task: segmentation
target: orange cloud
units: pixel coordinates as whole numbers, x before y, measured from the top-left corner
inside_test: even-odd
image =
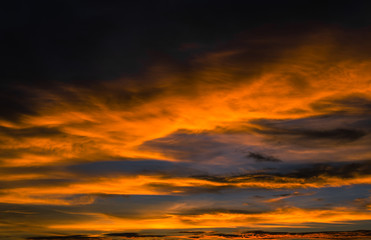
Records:
[[[10,166],[27,165],[46,165],[69,161],[92,161],[98,156],[156,158],[178,161],[160,153],[137,148],[146,141],[162,137],[180,129],[199,131],[209,130],[261,118],[276,119],[286,119],[301,118],[336,111],[348,110],[335,105],[325,109],[314,109],[312,105],[322,99],[341,98],[351,95],[361,95],[367,97],[371,91],[371,84],[369,77],[371,66],[370,61],[349,55],[344,56],[337,52],[343,47],[331,34],[319,34],[309,37],[301,46],[283,51],[273,62],[259,62],[262,66],[258,73],[249,75],[250,68],[244,61],[250,59],[244,49],[223,50],[205,55],[194,60],[196,66],[188,75],[163,66],[153,69],[149,75],[152,79],[148,86],[129,80],[120,80],[101,84],[92,88],[79,88],[71,86],[59,86],[58,92],[35,90],[41,103],[36,115],[22,116],[20,123],[2,122],[2,127],[20,131],[36,127],[43,128],[58,128],[60,134],[40,136],[37,132],[26,137],[16,138],[9,135],[0,137],[5,143],[2,148],[16,152],[20,149],[32,149],[34,153],[24,153],[15,158],[5,159],[2,164]]]
[[[30,89],[38,104],[31,103],[34,113],[20,115],[18,121],[0,120],[0,167],[8,169],[0,179],[4,185],[0,190],[0,204],[69,206],[84,205],[93,205],[98,195],[172,195],[181,196],[224,189],[304,189],[371,184],[371,176],[365,169],[361,175],[353,172],[351,176],[324,173],[309,177],[294,177],[289,175],[249,174],[219,178],[184,175],[134,173],[130,175],[92,176],[69,172],[65,167],[85,162],[137,159],[166,160],[170,162],[197,162],[155,148],[145,148],[145,143],[182,131],[194,134],[214,134],[219,143],[233,143],[265,149],[278,148],[264,135],[269,127],[255,123],[259,119],[282,120],[298,120],[310,117],[341,113],[347,117],[368,114],[363,105],[358,102],[349,105],[338,103],[342,100],[361,99],[365,102],[371,102],[371,61],[355,50],[337,41],[337,34],[320,33],[309,36],[299,44],[280,50],[268,50],[255,59],[253,50],[247,42],[200,55],[189,61],[189,70],[159,63],[135,79],[123,79],[99,83],[84,87],[74,85],[62,84],[48,90]],[[306,209],[291,207],[253,214],[225,213],[215,213],[192,215],[165,213],[159,218],[138,219],[130,218],[125,219],[94,212],[84,212],[91,220],[49,224],[45,227],[52,231],[87,230],[118,231],[124,229],[248,227],[268,229],[274,225],[278,228],[291,227],[305,227],[310,223],[344,223],[371,219],[369,203],[362,211],[350,208]],[[296,138],[284,146],[287,153],[307,156],[306,161],[321,161],[313,157],[335,152],[346,153],[345,160],[361,161],[370,157],[368,132],[362,132],[349,145],[311,149],[301,148],[295,145]],[[16,172],[17,168],[37,168],[58,167],[61,171],[27,172]],[[233,160],[216,156],[207,162],[221,168]],[[330,158],[334,163],[343,159]],[[299,157],[290,162],[301,161]],[[56,184],[53,179],[62,180]],[[341,53],[345,47],[347,54]],[[210,168],[210,177],[214,174]],[[167,138],[170,143],[175,140]]]
[[[66,183],[62,185],[54,185],[26,186],[28,187],[16,186],[1,190],[0,202],[6,203],[27,204],[51,204],[62,205],[89,204],[94,202],[94,197],[73,198],[68,200],[68,196],[83,194],[90,195],[108,194],[123,195],[180,195],[188,193],[232,188],[247,189],[255,188],[264,189],[295,189],[310,188],[337,187],[358,184],[371,184],[371,176],[357,176],[353,178],[343,178],[322,176],[308,179],[300,178],[261,176],[249,176],[228,178],[223,181],[203,179],[187,177],[169,177],[150,175],[137,175],[133,176],[124,176],[93,178],[87,179],[73,183]]]
[[[336,208],[324,210],[316,209],[283,208],[269,212],[248,214],[230,213],[215,213],[196,215],[165,215],[161,218],[145,219],[125,219],[109,216],[103,214],[85,213],[91,216],[92,220],[83,222],[66,225],[65,224],[51,225],[47,227],[51,229],[68,230],[86,230],[99,229],[103,231],[126,231],[142,229],[177,229],[197,227],[198,228],[221,228],[228,226],[232,228],[243,227],[266,229],[272,228],[272,224],[277,228],[283,228],[287,227],[296,228],[305,228],[307,224],[318,223],[344,223],[361,220],[369,220],[371,216],[369,211],[362,211],[345,208]]]

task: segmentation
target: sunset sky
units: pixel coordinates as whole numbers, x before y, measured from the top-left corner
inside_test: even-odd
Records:
[[[327,231],[371,230],[371,1],[236,1],[199,0],[145,1],[85,1],[81,0],[31,1],[16,0],[3,3],[1,9],[0,158],[0,239],[20,240],[25,239],[99,239],[104,240],[134,238],[147,239],[240,239],[244,237],[259,238],[253,231],[278,232],[286,239],[295,238],[294,233],[315,232],[305,238],[321,236]],[[351,234],[366,234],[366,232],[338,233],[339,237]]]

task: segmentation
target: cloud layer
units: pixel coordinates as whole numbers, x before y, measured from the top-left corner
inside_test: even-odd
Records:
[[[45,58],[52,62],[42,71],[48,80],[26,82],[28,73],[31,80],[39,76],[36,64],[30,63],[30,71],[10,76],[0,92],[0,221],[1,237],[12,239],[125,239],[130,238],[151,239],[155,238],[184,239],[252,239],[329,238],[368,239],[369,231],[350,232],[360,229],[366,229],[371,219],[371,120],[370,37],[362,27],[345,30],[341,27],[323,26],[298,31],[285,28],[273,32],[274,26],[261,26],[227,36],[219,42],[204,38],[204,42],[159,42],[159,52],[154,51],[146,61],[128,50],[126,59],[121,56],[103,58],[114,51],[108,45],[120,46],[117,50],[130,49],[115,41],[134,44],[137,40],[123,38],[137,34],[115,34],[107,28],[107,45],[94,46],[95,37],[91,46],[78,43],[82,52],[98,51],[87,64],[65,60],[71,57],[68,51],[63,59],[52,58],[63,51],[45,44]],[[101,12],[87,11],[85,18],[90,19],[95,14],[103,14],[109,23],[124,21],[114,14],[109,18]],[[75,53],[79,60],[90,59],[88,55]],[[101,11],[117,12],[109,5]],[[101,71],[87,67],[102,65]],[[291,233],[296,230],[302,232],[308,229],[311,233]],[[325,232],[340,229],[348,232]],[[133,68],[140,65],[140,72]]]

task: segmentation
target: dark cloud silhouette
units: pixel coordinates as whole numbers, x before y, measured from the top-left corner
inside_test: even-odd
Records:
[[[369,143],[370,128],[367,124],[371,118],[366,115],[346,115],[338,114],[318,116],[307,118],[291,120],[273,120],[268,119],[251,121],[253,123],[259,125],[261,128],[250,128],[249,131],[259,133],[271,143],[279,144],[291,144],[295,146],[301,146],[315,148],[339,146],[341,144],[349,145],[357,141],[368,141]]]
[[[249,153],[246,157],[254,159],[257,162],[281,162],[283,161],[279,159],[272,156],[267,155],[253,152],[249,152]]]
[[[323,141],[346,142],[344,143],[355,141],[368,134],[364,131],[356,129],[349,129],[341,128],[321,130],[309,129],[293,129],[275,128],[273,123],[271,126],[269,123],[267,125],[261,124],[270,128],[266,130],[259,130],[258,132],[265,135],[277,137],[279,140],[283,141],[288,140],[304,142],[305,141],[317,141],[315,140]],[[267,123],[267,121],[264,122]]]
[[[324,163],[316,164],[312,166],[297,169],[287,174],[287,176],[299,178],[311,178],[321,176],[321,175],[332,176],[343,178],[351,178],[357,176],[366,176],[371,174],[371,162],[370,160],[364,161],[349,163],[338,163],[328,164]]]
[[[339,128],[341,129],[323,130],[325,131],[317,130],[318,131],[311,130],[307,130],[299,131],[293,134],[295,134],[302,135],[307,138],[320,139],[331,139],[338,140],[343,141],[341,140],[348,141],[353,141],[359,139],[364,136],[366,135],[366,133],[362,131],[354,129],[343,129]]]
[[[109,233],[105,235],[110,236],[114,236],[130,238],[162,238],[167,236],[165,235],[160,235],[148,234],[144,234],[129,232],[127,233]]]
[[[243,237],[239,234],[235,234],[219,233],[210,234],[213,236],[217,236],[225,238],[234,238]]]

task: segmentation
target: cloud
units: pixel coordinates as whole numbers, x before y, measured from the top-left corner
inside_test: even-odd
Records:
[[[237,238],[242,236],[238,234],[233,234],[219,233],[215,233],[213,234],[212,235],[212,236],[216,236],[226,238]]]
[[[191,209],[178,213],[181,215],[186,215],[188,216],[193,215],[212,214],[220,214],[218,213],[225,214],[260,214],[266,211],[249,210],[241,209],[234,209],[212,208],[201,208],[199,209]]]
[[[308,141],[312,142],[319,141],[326,143],[326,141],[330,141],[344,143],[348,143],[360,139],[368,134],[367,132],[361,130],[355,129],[338,128],[332,129],[306,129],[294,128],[283,128],[275,127],[275,123],[270,124],[269,121],[265,121],[260,125],[268,128],[262,130],[258,130],[258,132],[264,135],[269,136],[273,136],[283,141],[287,139],[287,140],[304,142],[304,141]],[[324,122],[327,119],[323,119]]]
[[[87,240],[104,240],[104,238],[100,237],[91,237],[84,235],[70,235],[68,236],[48,236],[30,237],[26,239],[31,240],[76,240],[80,239]]]
[[[350,129],[333,129],[335,130],[319,131],[305,131],[301,134],[309,138],[317,138],[322,139],[320,138],[329,139],[337,139],[347,141],[353,141],[359,139],[367,134],[363,132],[358,130]]]
[[[203,48],[186,56],[177,62],[172,58],[155,54],[155,62],[141,69],[141,74],[118,76],[113,73],[104,81],[92,81],[88,84],[74,83],[70,79],[96,77],[85,68],[79,71],[65,61],[72,55],[69,50],[60,63],[51,65],[59,68],[47,73],[57,78],[55,84],[48,83],[40,84],[26,90],[28,84],[22,81],[16,89],[4,95],[9,104],[1,113],[0,130],[1,154],[0,203],[28,207],[29,212],[44,208],[44,217],[25,217],[24,210],[16,208],[6,214],[6,226],[19,222],[28,226],[31,232],[45,232],[114,231],[169,228],[224,227],[236,227],[249,225],[266,229],[310,226],[309,220],[321,224],[370,220],[367,203],[358,208],[341,208],[336,200],[332,206],[324,191],[330,193],[334,188],[366,186],[370,185],[370,100],[368,95],[370,88],[369,74],[371,67],[365,50],[370,46],[356,37],[354,44],[347,44],[346,36],[353,34],[324,30],[303,35],[285,34],[238,35],[235,40]],[[319,191],[315,196],[286,193],[281,191],[298,191]],[[350,201],[364,193],[353,191]],[[249,196],[253,193],[263,197],[260,201]],[[83,52],[95,46],[93,40]],[[157,196],[168,200],[158,204]],[[45,44],[48,55],[54,53]],[[135,199],[138,203],[133,203],[125,199]],[[77,66],[86,66],[83,60]],[[114,65],[112,71],[116,72],[118,65]],[[323,203],[314,200],[322,197]]]
[[[274,203],[282,201],[289,198],[301,196],[310,196],[316,193],[312,192],[304,193],[297,192],[294,192],[292,193],[288,193],[276,195],[275,194],[274,198],[268,199],[263,202],[272,203]]]
[[[165,169],[158,169],[153,172],[140,171],[132,173],[109,168],[107,173],[101,172],[95,174],[85,175],[83,180],[79,174],[75,175],[71,173],[65,177],[52,179],[48,178],[41,179],[37,175],[35,179],[21,180],[2,180],[2,185],[0,201],[4,203],[53,204],[71,205],[88,204],[94,201],[96,195],[102,194],[107,195],[186,195],[213,192],[225,192],[229,189],[299,189],[333,187],[348,186],[356,184],[370,184],[371,166],[370,161],[355,162],[301,165],[286,171],[286,173],[275,170],[276,169],[233,175],[217,175],[213,174],[189,175],[191,171],[187,174],[179,175],[178,171],[183,168],[181,164],[169,171]],[[130,166],[130,162],[128,162],[121,166]]]
[[[367,94],[352,93],[341,98],[328,97],[319,100],[311,104],[311,107],[316,110],[323,112],[343,113],[345,112],[357,115],[361,114],[366,116],[369,115],[368,111],[371,107],[371,101],[367,95]]]
[[[176,159],[184,161],[199,162],[204,162],[219,161],[223,161],[222,158],[228,157],[231,162],[233,161],[233,157],[239,159],[237,158],[242,158],[242,155],[238,156],[235,151],[236,145],[229,143],[223,142],[211,135],[201,133],[185,132],[180,131],[171,134],[163,138],[156,139],[146,142],[139,147],[144,150],[149,150],[161,152],[166,156]]]
[[[4,165],[16,165],[31,164],[42,165],[63,164],[76,161],[93,161],[104,156],[123,158],[145,158],[180,161],[218,156],[218,148],[223,148],[223,141],[210,141],[207,136],[199,137],[198,146],[213,150],[202,155],[199,148],[195,150],[187,136],[183,138],[178,131],[182,129],[195,133],[206,132],[217,128],[221,129],[258,119],[282,119],[305,118],[310,116],[332,112],[331,108],[315,108],[313,104],[324,99],[339,99],[355,94],[367,96],[369,85],[367,78],[369,66],[356,45],[347,44],[348,54],[343,55],[344,49],[343,42],[347,33],[323,30],[294,38],[290,38],[284,35],[270,36],[262,35],[254,38],[241,36],[236,40],[219,47],[211,48],[186,60],[180,64],[157,61],[153,66],[145,69],[144,74],[112,80],[103,81],[88,85],[75,84],[61,81],[53,85],[37,86],[26,91],[24,85],[21,91],[25,92],[22,105],[13,109],[19,109],[17,120],[5,119],[0,125],[8,129],[8,134],[27,136],[9,141],[5,138],[0,140],[5,143],[2,147],[4,151],[23,152],[17,159],[4,159]],[[328,129],[299,129],[293,132],[289,128],[279,129],[296,138],[329,140],[342,139],[347,143],[362,140],[368,134],[362,129],[343,127]],[[175,134],[183,143],[165,143],[168,135]],[[46,136],[46,129],[55,130],[63,134]],[[358,84],[350,86],[350,80],[346,76],[356,80]],[[348,100],[348,104],[361,105],[355,100]],[[171,153],[171,147],[178,148]],[[24,104],[28,108],[22,111]],[[341,108],[346,105],[336,104]],[[321,53],[314,56],[312,52]]]
[[[44,127],[35,127],[19,129],[10,128],[4,127],[0,127],[0,133],[8,137],[17,138],[38,137],[52,137],[56,135],[62,134],[62,133],[59,129],[51,127],[52,128]]]
[[[143,159],[127,158],[125,159],[118,159],[111,161],[105,160],[101,161],[97,161],[90,163],[86,163],[76,164],[66,167],[66,170],[79,175],[83,175],[87,177],[122,175],[135,175],[139,174],[154,175],[183,176],[187,176],[196,172],[204,172],[189,163],[180,162],[166,161],[158,159]]]
[[[167,236],[165,235],[151,235],[147,234],[131,233],[109,233],[105,235],[110,236],[114,236],[130,238],[162,238]]]
[[[322,175],[329,176],[334,176],[339,177],[344,179],[359,176],[367,176],[371,174],[371,161],[367,161],[351,163],[333,164],[316,164],[312,166],[307,168],[303,168],[295,170],[291,173],[287,174],[290,176],[300,178],[310,178],[317,177]]]
[[[259,213],[243,211],[227,212],[200,212],[196,215],[191,215],[181,214],[182,212],[186,213],[189,209],[179,209],[178,213],[169,213],[152,218],[143,218],[135,219],[119,218],[99,213],[85,213],[86,216],[90,216],[90,219],[69,224],[64,223],[50,224],[48,228],[55,231],[65,229],[76,232],[98,230],[101,232],[105,231],[118,232],[125,226],[125,229],[132,229],[126,232],[136,232],[140,230],[161,230],[202,228],[224,228],[228,222],[229,228],[242,228],[247,226],[254,229],[270,229],[275,228],[279,229],[290,228],[304,228],[309,226],[314,223],[321,224],[319,223],[327,224],[350,223],[354,221],[368,221],[370,216],[370,212],[350,207],[336,207],[324,209],[308,208],[282,207]],[[146,235],[144,232],[139,234]]]
[[[246,156],[249,158],[250,158],[254,159],[257,162],[282,162],[282,160],[275,158],[276,157],[264,155],[259,153],[249,152],[250,153]]]
[[[195,225],[211,226],[215,227],[220,226],[221,227],[228,222],[230,226],[236,227],[249,225],[251,227],[267,227],[272,224],[283,225],[287,224],[304,226],[308,223],[313,222],[321,222],[332,223],[355,220],[368,220],[370,212],[361,212],[361,211],[344,208],[337,208],[322,210],[324,209],[298,209],[288,207],[290,208],[282,208],[267,212],[259,213],[204,213],[197,216],[192,215],[190,216],[180,216],[180,219],[186,223]]]

